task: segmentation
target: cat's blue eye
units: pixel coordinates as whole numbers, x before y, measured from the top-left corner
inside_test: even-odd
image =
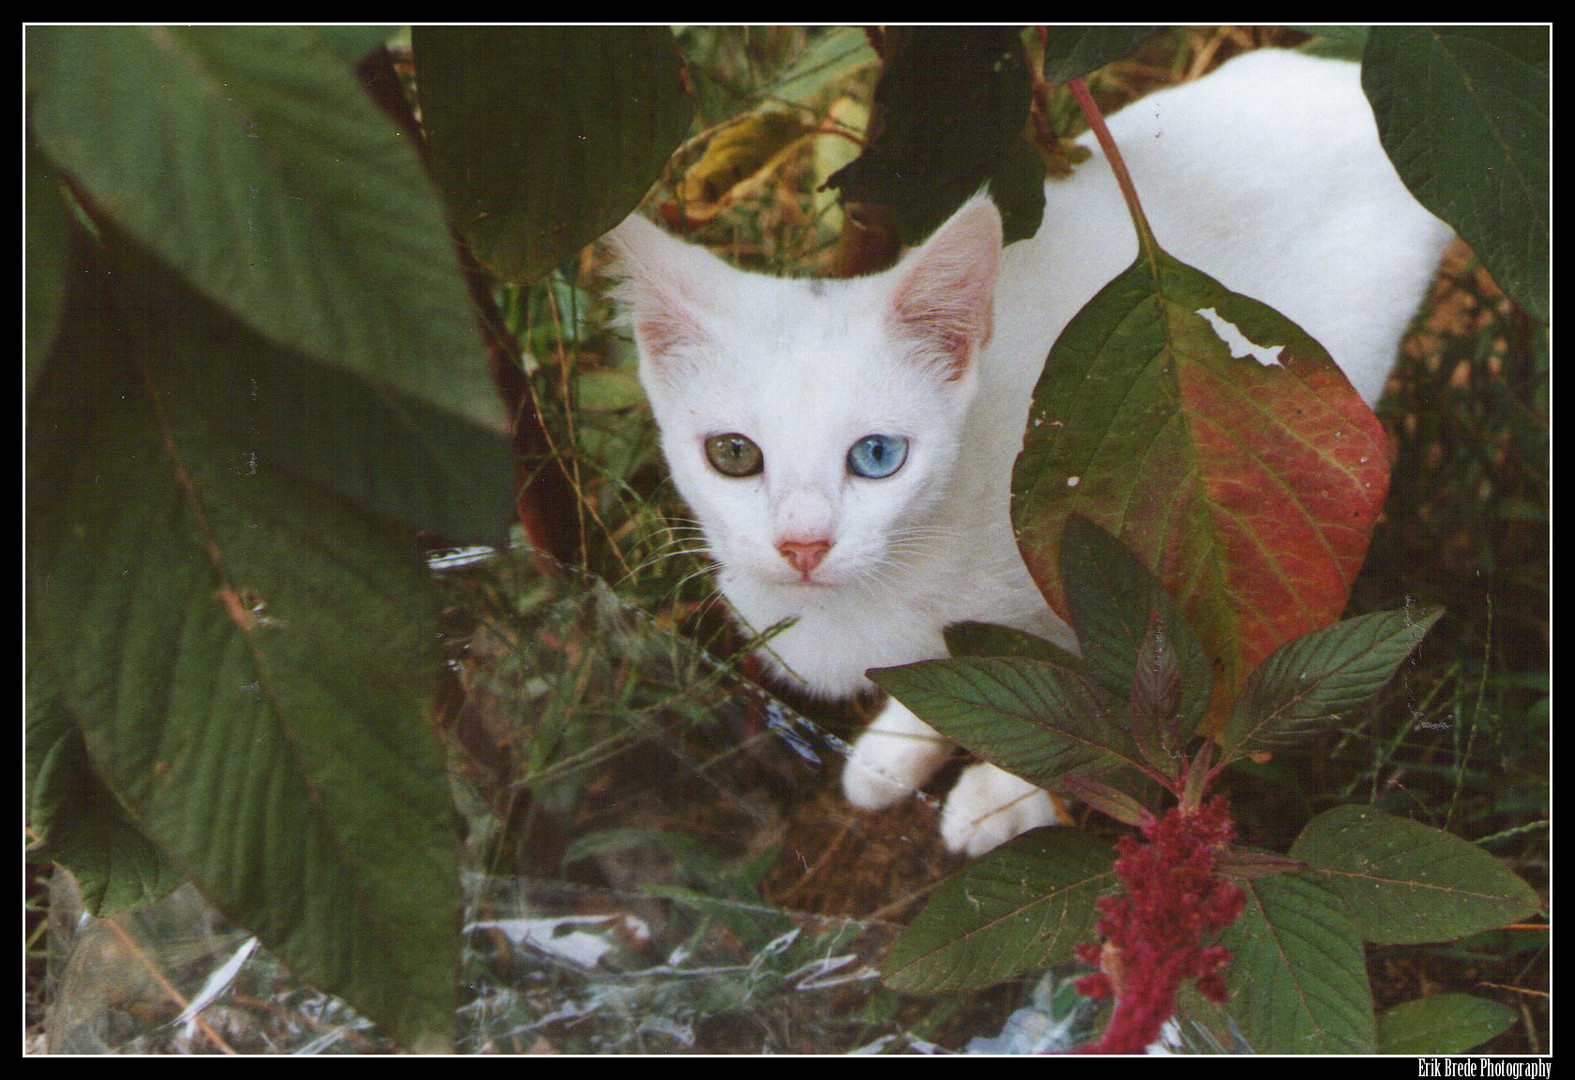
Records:
[[[705,443],[705,451],[710,464],[719,472],[730,477],[740,478],[755,475],[763,470],[763,454],[757,445],[747,437],[737,433],[728,433],[708,438]]]
[[[885,478],[895,473],[904,463],[908,448],[908,440],[899,436],[872,434],[864,437],[855,442],[848,452],[847,463],[849,471],[858,476],[874,479]]]

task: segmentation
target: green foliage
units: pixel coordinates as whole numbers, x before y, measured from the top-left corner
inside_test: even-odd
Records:
[[[451,1028],[458,911],[455,846],[441,757],[423,718],[433,694],[436,592],[409,534],[304,484],[209,423],[187,388],[157,363],[162,333],[145,333],[107,298],[85,292],[67,303],[65,334],[31,400],[28,506],[30,595],[46,656],[95,772],[165,856],[229,914],[310,979],[353,1000],[403,1041],[444,1034]]]
[[[1220,942],[1234,954],[1226,980],[1230,999],[1226,1008],[1250,1047],[1257,1053],[1372,1053],[1376,1047],[1373,1008],[1360,935],[1339,895],[1307,874],[1287,874],[1245,881],[1249,901],[1243,917],[1221,935]]]
[[[1368,700],[1391,679],[1399,663],[1412,652],[1443,612],[1435,607],[1415,612],[1405,609],[1349,619],[1290,641],[1271,654],[1247,680],[1220,738],[1225,760],[1269,749],[1327,728],[1362,702]]]
[[[892,206],[897,235],[907,244],[924,239],[987,182],[1001,212],[1006,243],[1036,233],[1044,207],[1043,164],[1022,135],[1030,100],[1028,76],[1017,29],[996,27],[952,28],[894,27],[887,29],[884,65],[874,99],[875,137],[856,160],[833,175],[827,184],[839,190],[845,202],[873,202]]]
[[[1312,819],[1289,852],[1306,863],[1332,889],[1343,897],[1366,941],[1399,943],[1453,940],[1526,917],[1541,908],[1536,893],[1483,849],[1441,830],[1358,806],[1339,806]]]
[[[347,67],[312,32],[284,27],[131,28],[30,27],[28,89],[36,95],[30,119],[44,155],[79,184],[99,213],[265,337],[366,380],[368,395],[394,390],[500,431],[505,420],[484,367],[475,363],[479,343],[439,204],[408,145],[360,91]]]
[[[529,286],[496,290],[527,355],[532,394],[575,489],[584,562],[623,574],[617,590],[705,637],[692,536],[664,522],[654,443],[626,340],[599,333],[607,304],[556,267],[638,203],[698,110],[707,128],[769,103],[824,126],[826,104],[876,67],[864,31],[681,29],[681,61],[665,28],[417,30],[414,73],[447,216],[415,154],[357,87],[350,66],[392,36],[387,28],[33,28],[27,30],[28,814],[37,856],[69,866],[100,915],[147,902],[186,878],[311,982],[345,997],[407,1046],[445,1039],[452,1023],[459,925],[452,804],[431,722],[441,599],[411,533],[500,544],[515,477],[448,224],[496,271]],[[1439,614],[1422,604],[1336,624],[1360,543],[1311,576],[1242,553],[1307,554],[1320,513],[1233,504],[1220,492],[1302,469],[1382,473],[1382,438],[1330,379],[1315,342],[1152,248],[1082,314],[1055,348],[1015,483],[1026,556],[1077,629],[1082,658],[1003,626],[950,628],[951,660],[876,675],[924,717],[985,756],[1132,825],[1146,821],[1161,785],[1191,801],[1225,775],[1285,785],[1320,807],[1333,792],[1290,753],[1377,694]],[[1547,674],[1503,668],[1545,629],[1546,584],[1500,556],[1499,529],[1545,523],[1547,421],[1502,382],[1547,380],[1548,339],[1506,303],[1490,299],[1426,386],[1420,431],[1400,430],[1402,446],[1445,438],[1442,470],[1486,523],[1452,592],[1377,587],[1366,608],[1414,595],[1446,602],[1453,662],[1416,671],[1388,698],[1396,726],[1348,729],[1337,746],[1372,753],[1335,808],[1314,819],[1285,856],[1227,851],[1221,870],[1249,881],[1249,912],[1223,942],[1237,951],[1228,1009],[1185,1003],[1217,1048],[1455,1053],[1505,1029],[1506,1009],[1465,995],[1434,995],[1373,1017],[1361,942],[1447,941],[1523,917],[1541,902],[1495,855],[1534,849],[1544,828]],[[1520,303],[1547,317],[1547,41],[1544,29],[1304,28],[1348,50],[1368,41],[1364,78],[1395,166],[1429,207],[1456,226]],[[629,1022],[623,1045],[642,1050],[647,1016],[693,1022],[792,997],[851,955],[852,921],[811,930],[759,899],[776,847],[730,858],[688,836],[689,822],[639,820],[641,829],[583,834],[563,858],[572,873],[653,857],[672,878],[645,891],[671,931],[730,959],[716,978],[551,971],[548,982]],[[917,240],[987,181],[1004,207],[1010,240],[1037,226],[1040,167],[1022,136],[1029,87],[1015,31],[892,31],[887,33],[876,140],[842,179],[845,196],[895,203],[902,236]],[[647,740],[672,747],[659,716],[712,727],[724,710],[699,689],[717,670],[663,625],[629,643],[595,589],[501,667],[530,733],[508,735],[506,790],[523,795],[536,821],[596,806],[587,769]],[[1023,835],[947,881],[886,958],[886,981],[907,993],[952,994],[1057,963],[1093,934],[1094,901],[1113,884],[1110,847],[1082,831]],[[756,201],[719,225],[742,260],[803,271],[831,233],[825,221]],[[1048,28],[1048,78],[1082,75],[1146,39],[1149,28]],[[1316,453],[1257,473],[1182,430],[1250,422],[1274,439],[1305,434]],[[490,806],[472,818],[469,842],[497,872],[539,868],[538,851]],[[1200,307],[1281,351],[1279,369],[1232,357]],[[1499,932],[1449,946],[1451,956],[1536,955],[1542,936]],[[1482,644],[1456,608],[1466,587],[1509,597]],[[1454,550],[1464,512],[1452,503],[1432,518],[1431,548]],[[1439,476],[1418,467],[1395,478],[1407,506]],[[1206,714],[1223,728],[1222,766],[1193,734]],[[1293,545],[1267,541],[1266,519],[1309,526]],[[1251,417],[1223,409],[1225,383],[1256,395]],[[878,991],[847,1022],[896,1010],[895,994]],[[1479,837],[1480,845],[1373,807],[1413,813]],[[1499,485],[1505,451],[1528,471],[1522,487]],[[527,612],[546,586],[536,576],[507,601]],[[1143,46],[1145,66],[1180,38],[1170,30]],[[1292,418],[1316,396],[1338,406]]]
[[[1439,616],[1439,610],[1384,612],[1339,623],[1288,641],[1248,677],[1223,734],[1223,761],[1213,767],[1209,742],[1186,762],[1191,728],[1175,727],[1187,691],[1210,682],[1209,665],[1186,657],[1190,632],[1152,574],[1097,526],[1077,517],[1068,527],[1061,566],[1084,660],[1067,664],[994,627],[956,635],[969,656],[873,671],[870,676],[934,728],[984,758],[1040,785],[1063,790],[1130,825],[1152,822],[1143,806],[1112,783],[1133,771],[1165,785],[1186,806],[1199,806],[1208,782],[1235,757],[1310,736],[1348,715],[1383,688]],[[1225,853],[1220,867],[1248,890],[1247,912],[1220,940],[1235,955],[1227,976],[1228,1001],[1223,1010],[1194,999],[1189,1012],[1228,1046],[1232,1024],[1257,1052],[1374,1052],[1377,1036],[1362,943],[1453,939],[1523,917],[1539,905],[1529,886],[1479,848],[1440,830],[1357,806],[1342,806],[1315,818],[1285,856],[1247,850]],[[924,993],[997,980],[1055,962],[1066,946],[1094,938],[1092,899],[1114,882],[1099,871],[1096,847],[1080,847],[1057,830],[1029,833],[973,864],[944,886],[889,953],[883,971],[890,987]],[[1055,933],[1046,936],[1036,896],[1053,906]],[[1005,647],[1009,657],[977,656],[991,642]],[[1126,725],[1119,722],[1122,681],[1129,689]],[[1115,670],[1117,677],[1095,680],[1095,670]]]
[[[1047,81],[1057,83],[1082,76],[1113,61],[1130,52],[1155,32],[1156,27],[1140,26],[1079,26],[1053,25],[1046,27],[1044,74]]]
[[[1082,674],[1047,663],[1022,659],[968,657],[873,670],[870,677],[932,727],[990,762],[1042,786],[1051,786],[1062,774],[1105,770],[1118,760],[1137,767],[1141,753],[1100,692]]]
[[[537,27],[416,27],[412,36],[420,98],[437,181],[443,188],[456,224],[466,234],[478,258],[502,279],[528,283],[617,224],[635,208],[689,128],[694,108],[681,89],[681,63],[666,27]]]
[[[1396,1005],[1377,1018],[1377,1053],[1403,1055],[1436,1055],[1465,1053],[1508,1029],[1515,1020],[1515,1012],[1500,1003],[1461,993],[1441,993]]]
[[[58,323],[69,259],[70,221],[56,175],[30,143],[26,150],[25,165],[26,276],[25,281],[25,372],[29,390],[53,339]]]
[[[910,993],[935,994],[960,988],[983,986],[1071,959],[1073,948],[1085,938],[1094,915],[1094,901],[1114,884],[1112,847],[1079,830],[1054,829],[1029,832],[977,859],[943,885],[886,956],[882,970],[890,987]]]
[[[1119,536],[1147,567],[1158,569],[1215,666],[1215,709],[1238,692],[1248,673],[1279,644],[1338,617],[1362,560],[1366,538],[1381,505],[1386,466],[1383,430],[1321,346],[1292,323],[1253,299],[1234,293],[1159,249],[1145,231],[1144,252],[1081,310],[1057,340],[1035,392],[1026,439],[1013,474],[1013,520],[1027,565],[1057,611],[1072,610],[1058,565],[1072,515],[1081,514]],[[1280,348],[1272,365],[1233,351],[1205,314],[1233,325],[1252,342]],[[1255,452],[1247,456],[1223,432],[1253,430]]]
[[[1498,284],[1529,312],[1545,322],[1549,315],[1550,191],[1550,29],[1546,27],[1379,27],[1372,28],[1362,56],[1362,84],[1373,106],[1383,146],[1416,199],[1456,229],[1488,267]]]
[[[443,757],[430,726],[439,660],[439,597],[414,532],[499,544],[516,484],[505,422],[443,210],[413,148],[352,77],[349,65],[390,37],[386,28],[38,28],[27,32],[29,301],[28,346],[29,814],[41,854],[77,871],[89,909],[105,914],[162,894],[183,876],[308,980],[349,1000],[406,1046],[446,1045],[453,1027],[460,905],[453,810]],[[621,183],[632,207],[687,124],[687,112],[642,176],[575,181],[591,203]],[[617,119],[605,117],[598,131],[619,141]],[[448,72],[436,61],[425,70],[440,85]],[[584,241],[551,251],[553,263]]]
[[[137,906],[168,893],[183,880],[136,825],[107,786],[100,781],[90,761],[80,727],[34,644],[36,635],[28,633],[25,739],[29,822],[45,839],[42,847],[29,853],[71,866],[77,877],[84,905],[91,914],[102,916]]]
[[[1162,717],[1154,717],[1152,727],[1140,734],[1134,721],[1134,734],[1145,743],[1145,754],[1168,761],[1186,745],[1208,705],[1211,691],[1208,660],[1182,614],[1153,574],[1113,537],[1080,515],[1069,518],[1060,545],[1060,570],[1070,617],[1091,677],[1116,700],[1125,700],[1137,690],[1139,679],[1179,681],[1179,692]]]

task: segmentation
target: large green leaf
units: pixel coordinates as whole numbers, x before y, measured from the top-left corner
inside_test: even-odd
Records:
[[[28,820],[43,842],[33,855],[62,864],[76,876],[85,908],[94,916],[104,916],[156,899],[179,885],[184,879],[158,852],[93,770],[77,721],[30,635],[26,679],[26,711],[25,734]]]
[[[1442,608],[1430,607],[1414,611],[1406,608],[1349,619],[1295,639],[1276,650],[1249,677],[1221,735],[1222,760],[1274,747],[1337,723],[1343,715],[1367,701],[1382,688],[1442,614]]]
[[[1310,822],[1289,850],[1292,856],[1304,860],[1326,885],[1344,898],[1365,941],[1396,944],[1452,940],[1518,920],[1540,909],[1539,897],[1525,882],[1481,848],[1447,832],[1363,806],[1345,805],[1324,812]]]
[[[40,368],[56,331],[63,294],[71,235],[71,225],[56,175],[33,146],[28,145],[25,158],[25,264],[24,268],[25,308],[24,367],[29,387]]]
[[[501,430],[505,421],[487,366],[439,201],[409,144],[368,100],[344,62],[312,30],[284,27],[60,27],[29,27],[28,90],[36,93],[30,120],[48,159],[79,181],[93,207],[264,336],[323,361],[344,366],[366,380]]]
[[[1234,954],[1227,975],[1228,1011],[1250,1047],[1259,1054],[1373,1053],[1376,1047],[1373,1007],[1361,940],[1339,896],[1308,874],[1284,874],[1238,882],[1249,894],[1245,914],[1221,935],[1220,942]],[[1225,1046],[1232,1044],[1227,1032],[1217,1032]]]
[[[274,463],[395,520],[453,543],[499,544],[504,541],[513,503],[516,470],[509,444],[500,432],[363,378],[360,373],[269,343],[153,261],[125,249],[119,251],[117,298],[148,334],[147,362],[178,385],[203,412],[205,421],[243,452],[234,467],[248,471]]]
[[[885,39],[884,67],[875,91],[871,139],[860,157],[830,177],[827,186],[838,189],[844,202],[872,202],[891,206],[897,235],[906,243],[918,243],[941,225],[961,204],[988,183],[1002,215],[1006,243],[1035,234],[1044,209],[1044,165],[1022,134],[1030,104],[1030,85],[1019,31],[1013,27],[970,27],[888,27]]]
[[[1546,321],[1549,313],[1550,197],[1550,29],[1545,26],[1435,26],[1423,27],[1377,26],[1371,29],[1363,54],[1362,83],[1374,111],[1382,144],[1406,185],[1423,205],[1454,227],[1485,264],[1501,288],[1531,313]]]
[[[882,964],[883,979],[892,988],[911,993],[930,994],[983,986],[1071,959],[1076,944],[1093,939],[1097,897],[1115,887],[1113,848],[1076,828],[1032,830],[976,860],[940,887],[924,910],[895,943]]]
[[[98,292],[68,301],[61,340],[32,397],[28,434],[28,580],[41,638],[96,773],[160,850],[233,921],[251,930],[306,979],[346,998],[409,1046],[446,1040],[451,1029],[458,953],[459,900],[453,819],[443,758],[427,720],[437,670],[438,600],[412,537],[299,481],[267,458],[250,464],[248,447],[212,430],[181,384],[147,354],[159,343],[111,307],[95,274],[83,274],[81,286]]]
[[[682,66],[669,29],[659,26],[417,27],[412,36],[423,122],[431,148],[434,171],[458,222],[479,258],[498,275],[517,282],[531,282],[617,224],[635,209],[689,129],[694,105],[682,91]]]
[[[1046,640],[1017,629],[996,624],[973,622],[964,622],[947,626],[943,631],[949,654],[955,657],[1017,657],[1048,662],[1076,671],[1082,667],[1081,659]]]
[[[1013,474],[1013,517],[1026,563],[1057,612],[1069,612],[1068,583],[1062,579],[1060,548],[1071,517],[1079,513],[1115,536],[1162,580],[1215,665],[1214,711],[1222,710],[1257,663],[1278,645],[1337,619],[1360,566],[1388,481],[1384,430],[1321,346],[1285,317],[1168,256],[1146,235],[1139,259],[1083,308],[1057,340],[1035,392],[1028,432]],[[1215,326],[1221,321],[1277,355],[1268,364],[1248,354],[1236,357]]]
[[[1436,1055],[1465,1053],[1506,1030],[1516,1021],[1516,1012],[1503,1004],[1463,993],[1440,993],[1397,1005],[1380,1016],[1377,1024],[1378,1052],[1384,1054],[1411,1055]]]
[[[1051,25],[1046,28],[1045,78],[1051,83],[1057,83],[1085,75],[1123,56],[1155,32],[1156,26],[1095,26]]]
[[[928,724],[982,758],[1039,786],[1055,787],[1055,780],[1065,773],[1102,771],[1119,762],[1142,768],[1142,754],[1095,687],[1078,672],[1036,660],[970,657],[871,670],[868,676]]]

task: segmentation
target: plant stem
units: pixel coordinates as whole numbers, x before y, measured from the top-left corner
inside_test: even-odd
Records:
[[[1126,202],[1141,243],[1152,264],[1157,245],[1142,209],[1134,184],[1100,111],[1082,78],[1072,78],[1067,83],[1098,141]]]

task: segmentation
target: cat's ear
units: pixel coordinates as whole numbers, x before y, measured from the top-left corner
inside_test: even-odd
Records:
[[[636,213],[606,236],[617,260],[613,273],[623,279],[614,294],[623,305],[642,357],[658,366],[677,350],[705,344],[709,339],[705,326],[705,313],[720,291],[719,284],[730,268],[703,249],[677,239]]]
[[[990,340],[993,330],[993,300],[1002,240],[1000,213],[989,198],[979,194],[964,204],[928,241],[906,257],[894,272],[897,283],[890,297],[888,316],[899,333],[924,345],[926,353],[932,353],[949,379],[962,378]]]

